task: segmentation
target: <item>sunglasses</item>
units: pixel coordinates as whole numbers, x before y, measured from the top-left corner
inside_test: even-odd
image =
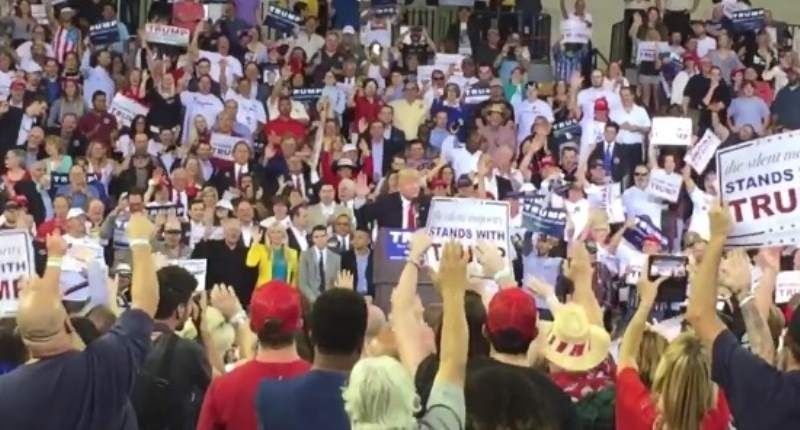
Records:
[[[636,177],[646,177],[648,174],[648,172],[635,172],[634,175]]]
[[[437,81],[444,80],[444,76],[432,76],[432,80],[433,80]]]
[[[165,232],[163,233],[170,234],[180,234],[183,232],[180,230],[165,230]]]

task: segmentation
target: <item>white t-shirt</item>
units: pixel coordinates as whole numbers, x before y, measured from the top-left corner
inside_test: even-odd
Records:
[[[197,92],[183,91],[180,95],[181,104],[185,107],[185,115],[183,123],[183,130],[192,130],[194,118],[200,114],[206,121],[210,128],[216,121],[217,117],[224,107],[223,103],[218,97],[213,94],[204,94]],[[184,142],[188,142],[190,133],[184,133]]]
[[[645,127],[649,128],[651,125],[651,120],[646,110],[640,106],[634,105],[629,112],[623,107],[610,111],[610,119],[620,125],[627,123],[633,126],[640,127]],[[645,138],[644,133],[625,130],[620,128],[616,141],[621,144],[641,144]]]
[[[541,100],[532,101],[526,100],[518,103],[514,105],[515,115],[515,121],[517,125],[517,145],[523,141],[527,137],[531,134],[531,128],[537,116],[544,116],[550,123],[554,123],[554,116],[551,106],[547,103]]]
[[[690,197],[693,204],[693,210],[688,231],[697,233],[703,240],[709,240],[710,236],[709,208],[715,197],[703,191],[696,186],[690,194]]]
[[[698,57],[702,58],[706,56],[710,52],[717,49],[717,42],[715,38],[706,35],[697,41],[697,51]]]
[[[226,100],[235,100],[238,104],[236,121],[244,125],[253,133],[255,133],[257,129],[258,123],[266,124],[266,113],[263,104],[259,101],[254,99],[246,98],[237,93],[233,93],[229,90],[226,96]]]
[[[626,189],[622,196],[623,204],[625,210],[626,216],[630,217],[637,216],[648,216],[653,224],[657,228],[661,229],[661,213],[665,204],[661,200],[653,196],[646,191],[634,186]]]
[[[220,81],[221,68],[220,65],[223,60],[227,63],[226,74],[226,81],[228,86],[234,86],[236,77],[240,77],[243,76],[242,65],[238,59],[230,55],[224,57],[220,54],[215,52],[201,50],[200,53],[199,58],[204,58],[209,60],[210,64],[210,69],[209,74],[216,82]]]

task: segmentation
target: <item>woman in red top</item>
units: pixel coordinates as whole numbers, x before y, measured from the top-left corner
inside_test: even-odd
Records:
[[[354,113],[351,130],[353,132],[357,131],[357,127],[362,119],[368,124],[378,120],[378,115],[384,103],[378,94],[378,83],[373,79],[369,78],[364,81],[362,89],[358,89],[348,103],[348,106],[354,108]]]
[[[13,187],[18,183],[30,179],[29,173],[24,167],[23,163],[24,157],[24,151],[17,149],[6,152],[5,161],[6,172],[2,177],[4,186],[9,195],[13,197],[16,193]]]
[[[655,300],[658,287],[662,280],[650,283],[644,275],[637,286],[640,296],[640,304],[625,333],[620,348],[616,385],[617,395],[615,407],[616,429],[623,430],[679,429],[684,430],[728,430],[732,418],[724,395],[711,381],[711,371],[710,354],[694,334],[684,333],[670,343],[660,360],[653,377],[652,388],[648,389],[639,376],[636,359],[647,320]]]
[[[121,91],[122,95],[134,100],[143,105],[146,105],[145,97],[147,96],[146,87],[147,75],[138,69],[131,69],[128,75],[126,85]]]
[[[292,74],[303,74],[305,71],[305,66],[307,62],[307,54],[303,49],[299,47],[294,47],[291,51],[288,62]]]

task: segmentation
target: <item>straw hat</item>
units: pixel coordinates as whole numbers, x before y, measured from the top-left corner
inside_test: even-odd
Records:
[[[609,334],[601,327],[590,324],[586,313],[582,307],[576,304],[566,304],[555,311],[552,325],[548,334],[545,349],[545,356],[549,361],[566,370],[576,372],[588,371],[599,365],[608,355],[611,342]]]

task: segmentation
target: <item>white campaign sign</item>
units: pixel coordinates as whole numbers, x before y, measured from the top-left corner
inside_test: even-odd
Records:
[[[152,23],[147,23],[145,26],[145,40],[149,43],[155,43],[182,47],[184,46],[188,46],[191,32],[187,29],[179,27]]]
[[[423,86],[431,82],[431,77],[433,73],[438,68],[435,66],[422,65],[417,67],[417,78],[418,84],[423,85]]]
[[[463,245],[471,249],[480,242],[484,241],[500,249],[507,262],[507,267],[511,268],[510,252],[509,207],[507,202],[458,198],[434,198],[430,206],[426,228],[433,241],[433,245],[426,256],[426,262],[433,270],[438,270],[443,245],[451,240],[457,240]],[[470,265],[470,274],[481,276],[480,267],[473,256]]]
[[[673,173],[668,173],[662,169],[658,168],[651,171],[647,191],[650,194],[656,197],[673,203],[677,203],[680,192],[683,179],[681,175]]]
[[[563,42],[566,43],[587,44],[591,37],[591,31],[584,21],[579,19],[570,18],[561,21],[561,25],[560,29]]]
[[[659,54],[659,47],[658,42],[648,41],[641,41],[637,43],[636,62],[638,64],[644,62],[654,62]]]
[[[112,100],[111,104],[109,107],[109,112],[116,117],[117,123],[121,126],[129,126],[134,118],[139,115],[146,116],[149,112],[149,108],[124,95],[117,93]]]
[[[717,152],[717,164],[721,199],[729,205],[734,225],[727,238],[727,245],[753,248],[794,244],[800,243],[800,211],[798,207],[800,183],[800,131],[790,132],[758,139],[722,149]]]
[[[23,230],[6,230],[0,232],[0,317],[15,316],[19,303],[19,282],[22,277],[31,276],[35,273],[34,254],[32,238],[28,232]]]
[[[227,135],[219,133],[213,133],[210,138],[210,144],[213,150],[213,157],[223,160],[232,161],[233,159],[233,149],[236,143],[245,140],[240,137]]]
[[[687,146],[691,146],[692,134],[692,122],[691,118],[675,117],[653,117],[650,139],[651,145]]]
[[[204,291],[206,285],[207,259],[181,259],[177,260],[168,260],[169,265],[177,266],[187,270],[189,272],[195,277],[198,283],[196,291]]]
[[[720,139],[708,128],[703,136],[687,153],[684,159],[698,174],[702,174],[715,154],[721,143]]]
[[[784,304],[789,302],[793,295],[800,293],[800,271],[783,271],[778,273],[775,290],[775,304]]]
[[[464,55],[460,54],[453,54],[437,53],[435,56],[434,67],[441,70],[446,73],[447,73],[451,65],[453,66],[453,75],[457,76],[461,76],[462,72],[461,67],[464,57]]]

